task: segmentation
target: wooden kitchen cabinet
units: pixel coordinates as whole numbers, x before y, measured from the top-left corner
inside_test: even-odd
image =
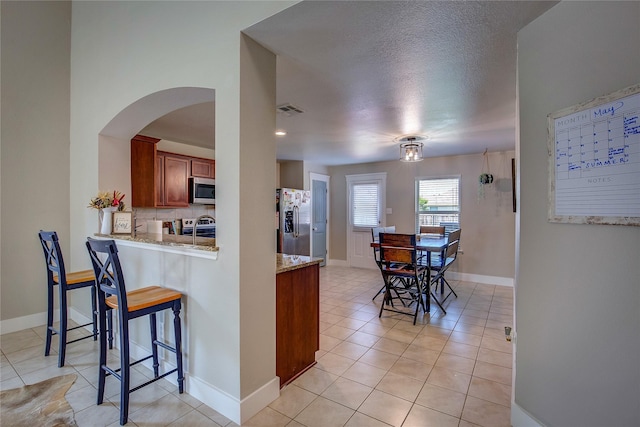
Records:
[[[319,264],[314,264],[305,267],[277,274],[276,279],[276,374],[280,379],[280,386],[282,387],[293,380],[316,363],[315,354],[319,349]]]
[[[193,158],[191,161],[191,176],[195,177],[210,178],[215,178],[215,160],[197,158]]]
[[[132,207],[189,207],[189,177],[193,176],[211,178],[215,178],[215,160],[194,157],[159,151],[156,144],[160,139],[140,135],[136,135],[131,141],[131,178],[132,188],[131,201]]]
[[[158,158],[162,158],[162,167],[159,166],[159,171],[161,175],[161,188],[159,193],[161,197],[161,204],[160,200],[156,200],[156,206],[169,207],[188,207],[189,197],[188,189],[189,167],[189,158],[187,157],[164,152],[157,152]]]
[[[160,139],[140,135],[136,135],[131,141],[131,203],[132,207],[156,207],[157,190],[162,178],[157,176],[158,165],[157,152],[157,143]]]
[[[155,190],[155,197],[154,206],[164,206],[164,164],[165,156],[161,153],[157,153],[156,156],[155,182],[154,186]]]

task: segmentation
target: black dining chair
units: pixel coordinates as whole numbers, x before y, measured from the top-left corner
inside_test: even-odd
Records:
[[[180,315],[182,294],[174,290],[158,286],[150,286],[127,292],[115,240],[99,240],[88,238],[86,243],[93,266],[96,282],[98,286],[98,311],[100,346],[97,405],[103,404],[106,376],[111,375],[120,381],[120,424],[125,425],[128,420],[129,394],[165,377],[176,372],[179,394],[184,392],[184,376],[183,371]],[[152,354],[136,361],[130,362],[129,321],[149,314]],[[117,309],[119,328],[120,368],[114,369],[107,365],[107,351],[104,331],[106,327],[106,314]],[[173,310],[174,346],[158,341],[156,327],[156,314],[165,310]],[[152,358],[154,375],[153,379],[130,389],[130,367]],[[162,374],[159,373],[158,346],[176,354],[176,367]]]
[[[379,242],[379,237],[380,233],[384,231],[384,227],[371,227],[372,238],[372,242]],[[371,249],[373,249],[374,260],[379,269],[381,268],[380,261],[380,248],[375,246]],[[384,288],[385,290],[384,284],[381,289],[379,289],[377,293],[373,296],[372,301],[376,299],[380,294],[384,293]]]
[[[371,228],[372,238],[372,242],[379,242],[379,237],[380,233],[384,232],[389,233],[395,233],[397,227],[393,226],[387,226],[385,227],[375,227]],[[381,266],[380,263],[380,249],[378,245],[373,247],[374,260],[380,269]],[[372,301],[376,299],[380,295],[384,293],[385,288],[384,284],[374,296],[373,295]]]
[[[449,291],[443,299],[439,300],[434,296],[438,305],[444,310],[441,305],[453,294],[457,299],[457,295],[452,287],[445,277],[445,273],[454,262],[456,261],[460,243],[461,229],[457,229],[450,232],[448,236],[446,249],[441,253],[435,253],[431,255],[431,269],[436,273],[432,276],[431,283],[433,290],[437,292],[438,285],[440,288],[440,294],[444,295],[444,285],[448,287]]]
[[[445,234],[445,227],[443,226],[429,226],[421,225],[419,229],[420,234],[427,234],[431,235],[444,236]]]
[[[416,245],[416,234],[380,233],[380,265],[385,286],[384,297],[380,308],[379,317],[381,317],[384,310],[413,316],[413,324],[415,324],[420,306],[422,306],[424,313],[428,312],[430,307],[428,288],[430,281],[430,271],[426,263],[421,262]],[[401,309],[393,304],[394,300],[399,301],[405,307],[410,307],[415,303],[415,309],[413,313]]]
[[[58,236],[55,231],[45,231],[41,230],[38,235],[45,257],[47,280],[47,326],[45,342],[45,356],[49,356],[53,335],[59,335],[58,352],[58,367],[63,367],[65,362],[67,344],[73,343],[90,338],[96,341],[98,336],[95,279],[93,270],[76,271],[67,273],[64,262]],[[92,321],[84,324],[69,328],[68,319],[67,292],[83,288],[90,288],[91,296]],[[67,341],[67,332],[86,327],[92,325],[92,334]],[[56,286],[59,294],[59,325],[57,330],[54,326],[54,298]],[[113,341],[110,338],[110,349]]]

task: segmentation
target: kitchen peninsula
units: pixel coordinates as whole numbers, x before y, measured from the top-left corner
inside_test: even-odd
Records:
[[[196,255],[207,258],[217,259],[219,249],[216,245],[216,238],[197,237],[195,246],[193,243],[193,237],[186,235],[165,234],[151,233],[136,233],[135,235],[127,234],[114,234],[110,235],[98,234],[94,236],[102,238],[109,238],[122,241],[124,245],[136,247],[136,243],[141,244],[152,250],[163,251]]]
[[[313,259],[307,256],[276,254],[277,265],[276,272],[276,374],[280,379],[280,387],[285,386],[315,364],[315,354],[319,349],[319,265],[322,259]]]
[[[196,377],[198,359],[206,360],[207,356],[191,346],[199,339],[198,332],[189,326],[194,316],[207,318],[216,313],[210,311],[208,301],[221,300],[225,288],[208,283],[207,278],[212,276],[217,263],[210,264],[207,260],[218,259],[219,249],[214,238],[198,237],[195,246],[191,236],[167,234],[139,233],[135,235],[95,235],[100,238],[110,238],[116,240],[127,279],[127,286],[133,289],[153,282],[180,291],[186,296],[185,335],[187,362],[190,368],[187,373],[187,392],[202,400],[199,390],[203,388]],[[315,354],[319,349],[319,265],[322,259],[314,259],[307,256],[276,254],[276,372],[282,388],[316,363]],[[152,273],[144,266],[154,266]]]

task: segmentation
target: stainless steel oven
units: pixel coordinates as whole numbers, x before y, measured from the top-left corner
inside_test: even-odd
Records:
[[[197,204],[214,205],[215,203],[215,179],[193,177],[189,179],[189,203]]]

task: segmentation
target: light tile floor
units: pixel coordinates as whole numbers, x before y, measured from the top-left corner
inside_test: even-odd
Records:
[[[468,427],[477,425],[494,427],[510,425],[512,346],[504,338],[504,326],[512,326],[513,288],[451,281],[459,297],[447,300],[445,316],[433,303],[431,314],[419,315],[418,323],[413,325],[411,316],[386,312],[378,319],[381,296],[371,300],[383,283],[379,271],[330,266],[321,268],[320,349],[316,356],[317,364],[282,390],[280,397],[243,425],[250,426],[347,426],[352,427],[401,426],[405,427],[452,426]],[[116,380],[107,383],[105,404],[96,406],[97,344],[89,339],[68,346],[65,368],[57,368],[56,338],[49,358],[43,356],[45,326],[0,336],[0,389],[5,390],[66,373],[77,373],[78,378],[66,396],[74,410],[78,426],[119,425],[119,389]],[[129,426],[236,426],[233,422],[187,394],[178,395],[176,384],[162,380],[131,394]],[[132,384],[143,382],[151,371],[137,365],[134,369]]]

